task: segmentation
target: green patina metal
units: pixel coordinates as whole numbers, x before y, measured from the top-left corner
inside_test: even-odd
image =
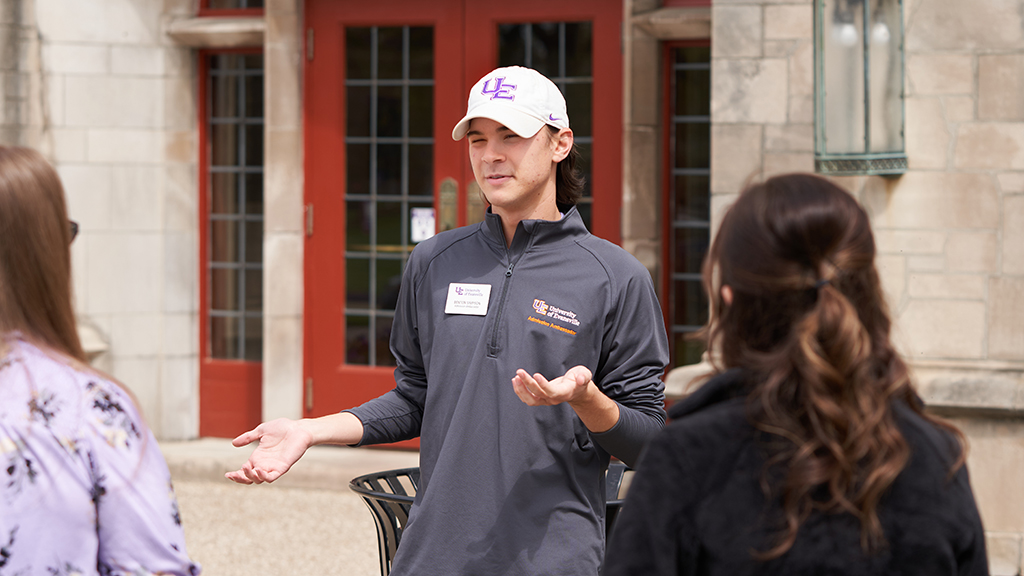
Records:
[[[897,176],[907,171],[904,132],[904,41],[902,11],[902,0],[814,0],[814,77],[815,171],[830,175],[870,175]],[[888,84],[897,88],[879,93],[872,94],[872,43],[885,45],[890,52],[895,44],[895,58],[885,62]],[[861,70],[856,70],[858,62],[848,58],[845,68],[834,64],[827,67],[830,33],[845,40],[847,51],[862,50],[859,60]],[[872,139],[872,119],[883,124],[893,138],[881,145]],[[829,75],[850,80],[848,89],[828,91]],[[855,75],[859,72],[863,77],[857,95]],[[846,102],[846,108],[836,111],[836,102]],[[834,144],[842,139],[846,146]],[[830,127],[829,111],[833,114]],[[862,45],[856,46],[858,37]],[[836,112],[841,114],[837,121]]]

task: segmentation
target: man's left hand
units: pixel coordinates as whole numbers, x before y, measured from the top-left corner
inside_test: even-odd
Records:
[[[542,374],[536,373],[531,376],[524,369],[519,369],[512,381],[515,393],[526,405],[535,406],[554,405],[566,402],[572,403],[586,395],[592,379],[592,373],[587,367],[580,365],[569,369],[564,375],[549,381]]]

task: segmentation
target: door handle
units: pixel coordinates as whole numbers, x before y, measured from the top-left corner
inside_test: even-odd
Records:
[[[439,206],[438,231],[440,232],[453,229],[457,227],[458,210],[458,186],[457,181],[453,178],[449,177],[442,180],[439,187]]]
[[[479,186],[474,179],[469,185],[466,197],[466,224],[468,225],[483,221],[485,217],[485,213],[487,205],[483,195]]]

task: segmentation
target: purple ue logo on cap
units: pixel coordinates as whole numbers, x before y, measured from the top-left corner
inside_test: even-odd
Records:
[[[516,85],[508,84],[504,84],[505,77],[498,77],[493,79],[494,83],[493,89],[490,85],[492,80],[486,80],[481,91],[482,95],[490,95],[490,100],[499,99],[515,100],[515,96],[511,93],[518,87]]]

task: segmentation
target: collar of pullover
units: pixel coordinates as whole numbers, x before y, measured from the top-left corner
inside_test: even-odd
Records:
[[[518,225],[512,242],[507,251],[513,254],[520,254],[531,248],[567,241],[572,241],[589,234],[584,223],[575,206],[567,211],[559,221],[535,220],[523,220]],[[505,241],[501,216],[494,214],[487,208],[483,230],[488,238],[504,247]]]

